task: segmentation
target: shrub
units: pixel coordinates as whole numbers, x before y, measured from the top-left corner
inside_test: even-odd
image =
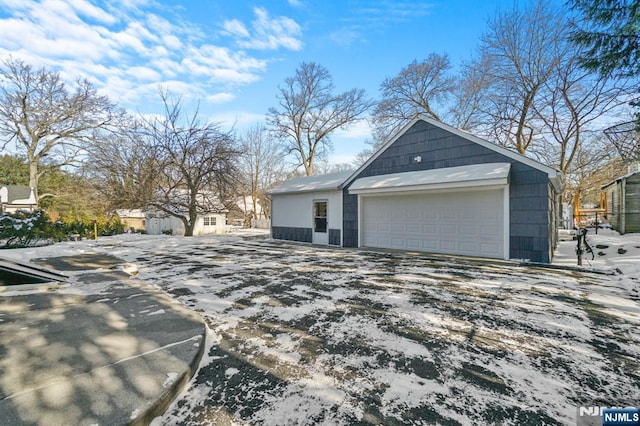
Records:
[[[4,247],[25,247],[37,244],[38,242],[50,240],[55,241],[61,241],[64,237],[64,230],[57,224],[52,223],[51,221],[43,210],[38,210],[32,213],[19,211],[15,213],[8,213],[0,215],[0,242],[4,241]]]
[[[57,242],[76,237],[90,239],[94,238],[94,221],[88,217],[76,218],[64,218],[53,223],[42,209],[32,213],[28,212],[19,212],[0,215],[0,247],[13,248],[31,246],[43,241]],[[99,236],[107,236],[122,233],[123,227],[118,216],[108,217],[103,215],[95,219]]]

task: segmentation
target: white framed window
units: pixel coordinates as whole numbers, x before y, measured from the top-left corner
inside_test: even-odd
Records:
[[[216,226],[216,217],[212,217],[206,216],[203,219],[203,226]]]

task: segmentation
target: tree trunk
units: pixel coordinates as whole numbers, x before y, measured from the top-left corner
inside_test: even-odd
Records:
[[[33,190],[37,202],[39,198],[38,195],[38,164],[36,159],[29,158],[29,185]]]
[[[185,229],[184,235],[185,237],[189,237],[193,236],[195,225],[196,219],[192,219],[182,218]]]

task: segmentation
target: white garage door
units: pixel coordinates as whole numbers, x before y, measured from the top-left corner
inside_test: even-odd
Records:
[[[361,214],[362,236],[361,245],[367,247],[388,248],[496,258],[504,258],[504,232],[503,189],[496,190],[464,191],[458,192],[404,195],[362,196]]]

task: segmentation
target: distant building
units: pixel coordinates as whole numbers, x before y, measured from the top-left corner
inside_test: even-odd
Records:
[[[607,211],[609,222],[612,228],[622,234],[640,232],[640,171],[633,171],[603,186],[602,190],[605,192],[607,201]]]
[[[33,188],[26,186],[10,185],[0,187],[0,213],[13,213],[17,211],[25,211],[32,212],[37,209],[37,200]]]
[[[146,221],[144,212],[140,209],[117,209],[116,213],[120,218],[123,225],[125,231],[133,231],[133,232],[146,230]]]
[[[184,235],[185,229],[182,220],[174,216],[157,209],[150,208],[145,210],[146,230],[147,234],[156,235],[164,234],[171,235]],[[199,214],[197,217],[193,235],[218,234],[222,234],[226,232],[226,213],[211,212]]]

